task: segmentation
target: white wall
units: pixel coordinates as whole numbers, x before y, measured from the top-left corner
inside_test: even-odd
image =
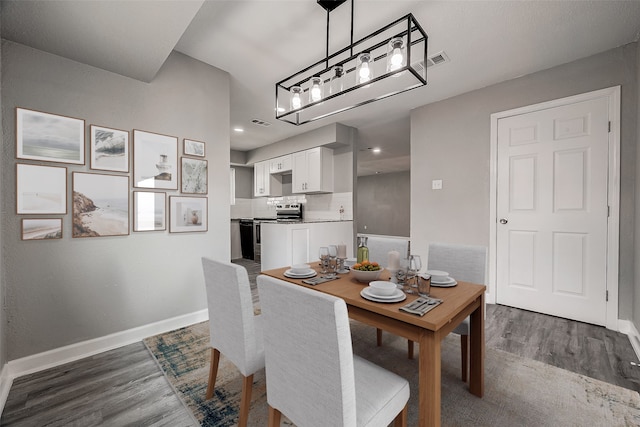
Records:
[[[634,220],[636,213],[635,195],[637,128],[637,97],[636,42],[597,55],[421,107],[412,112],[411,123],[411,244],[413,253],[426,254],[429,241],[489,245],[490,117],[493,113],[613,86],[621,85],[622,97],[621,115],[621,213],[620,224],[619,317],[631,320],[634,289]],[[443,190],[430,190],[432,179],[443,179]]]
[[[2,265],[6,283],[6,300],[8,361],[201,310],[207,306],[200,261],[201,255],[228,260],[230,255],[229,202],[229,74],[178,53],[172,53],[153,81],[145,83],[3,40],[2,51],[2,118],[3,122],[2,195],[2,237],[4,249]],[[92,124],[129,130],[140,129],[179,137],[179,154],[185,137],[205,141],[208,164],[208,232],[176,234],[161,232],[133,233],[129,236],[71,239],[71,203],[67,215],[63,215],[63,240],[24,242],[20,240],[20,218],[15,212],[15,110],[17,106],[85,119],[87,128]],[[87,166],[68,165],[68,196],[70,200],[72,171],[91,172]],[[169,191],[167,195],[179,195],[178,191]]]

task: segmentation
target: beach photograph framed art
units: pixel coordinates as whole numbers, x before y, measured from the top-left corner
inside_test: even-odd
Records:
[[[16,158],[23,159],[46,161],[85,165],[85,120],[16,107]]]
[[[169,230],[170,233],[199,232],[203,232],[207,231],[208,224],[207,201],[207,197],[195,197],[169,196],[169,203],[170,207],[169,214],[170,223]]]
[[[159,231],[166,230],[166,192],[133,191],[133,198],[134,202],[133,229],[134,232],[150,231]]]
[[[134,187],[140,188],[169,189],[178,190],[177,170],[178,164],[178,138],[140,130],[133,130],[133,161]]]
[[[200,157],[205,157],[205,143],[200,141],[193,140],[185,138],[183,141],[183,151],[185,155],[195,156]]]
[[[17,163],[16,168],[16,214],[67,214],[67,171],[66,167],[34,165]]]
[[[94,125],[90,125],[90,169],[120,172],[129,172],[129,132],[124,130],[115,129]]]
[[[181,159],[181,192],[189,194],[207,194],[208,191],[207,186],[208,179],[207,168],[207,160],[194,159],[183,157]]]
[[[73,223],[72,238],[84,237],[121,236],[129,234],[129,177],[93,173],[73,172]]]
[[[41,240],[62,239],[62,218],[25,219],[22,219],[21,234],[21,240]]]

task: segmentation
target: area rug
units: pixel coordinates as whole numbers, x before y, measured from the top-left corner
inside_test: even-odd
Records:
[[[485,373],[485,397],[478,398],[469,393],[467,385],[460,380],[460,356],[459,339],[452,335],[443,340],[442,353],[442,426],[640,426],[640,396],[636,392],[492,348],[486,348]],[[145,344],[180,397],[202,426],[224,427],[237,425],[242,377],[235,367],[226,358],[221,357],[214,398],[204,401],[207,385],[210,351],[208,345],[208,321],[146,339]],[[375,329],[352,320],[351,324],[354,352],[406,378],[411,384],[411,395],[409,403],[409,426],[417,425],[418,368],[416,360],[408,360],[406,354],[406,340],[385,333],[383,347],[375,347]],[[250,426],[267,426],[267,411],[265,377],[263,371],[255,374],[249,422]]]

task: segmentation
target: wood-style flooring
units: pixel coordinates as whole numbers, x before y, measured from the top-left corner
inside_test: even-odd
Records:
[[[145,346],[141,342],[15,379],[0,420],[0,426],[172,426],[191,426],[195,424],[188,410],[183,406]],[[640,367],[632,366],[630,362],[639,362],[626,335],[600,327],[499,305],[487,305],[486,345],[631,389],[640,391]],[[249,260],[233,260],[247,268],[253,287],[261,266]],[[376,337],[372,333],[372,346]]]

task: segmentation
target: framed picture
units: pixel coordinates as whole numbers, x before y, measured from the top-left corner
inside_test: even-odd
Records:
[[[62,218],[47,218],[45,219],[22,219],[21,236],[21,240],[37,240],[62,239]]]
[[[198,232],[207,231],[208,222],[207,205],[207,197],[193,197],[169,196],[170,213],[169,218],[170,220],[169,233]]]
[[[133,191],[134,204],[133,231],[137,232],[144,231],[157,231],[166,230],[166,193],[159,192]]]
[[[16,140],[17,144],[16,153],[16,158],[85,165],[85,120],[20,108],[16,108]]]
[[[78,172],[73,172],[73,225],[72,238],[129,235],[129,176],[108,175]]]
[[[181,193],[200,194],[207,194],[207,181],[208,177],[207,170],[207,160],[194,159],[183,157],[181,159]]]
[[[16,210],[17,214],[67,214],[67,169],[64,167],[33,165],[29,164],[16,164]]]
[[[178,138],[134,129],[133,134],[134,180],[134,187],[142,188],[171,189],[177,190]]]
[[[90,127],[90,169],[113,171],[118,172],[129,172],[129,132],[127,131],[92,125]]]
[[[205,143],[203,142],[184,138],[183,143],[183,151],[185,155],[196,156],[201,157],[205,157]]]

